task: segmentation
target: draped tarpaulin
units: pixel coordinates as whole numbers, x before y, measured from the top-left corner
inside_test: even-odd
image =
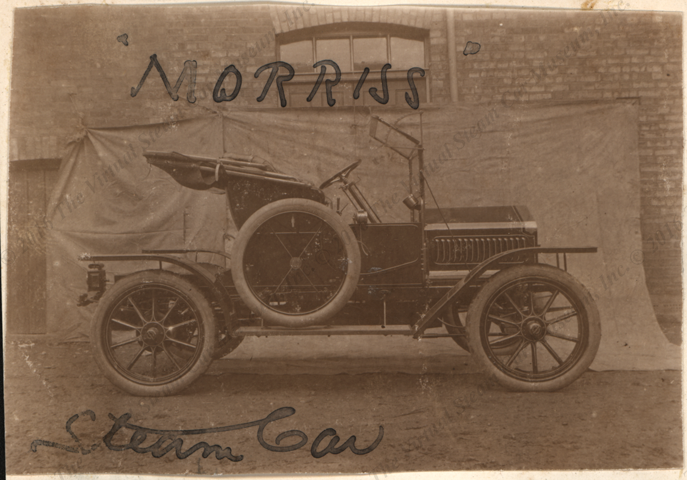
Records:
[[[680,349],[666,341],[656,322],[637,253],[641,251],[636,108],[628,105],[602,104],[526,106],[447,107],[425,111],[420,126],[419,115],[406,116],[410,110],[378,110],[377,114],[424,141],[427,178],[440,206],[528,205],[538,224],[541,246],[599,246],[599,253],[568,256],[569,271],[587,286],[597,300],[602,322],[602,343],[593,369],[680,368]],[[90,309],[76,309],[74,300],[84,291],[86,265],[75,260],[78,253],[132,253],[144,248],[191,248],[224,249],[224,232],[234,233],[223,196],[182,188],[163,171],[149,166],[140,154],[144,149],[201,155],[242,154],[269,161],[278,169],[316,184],[357,159],[364,161],[352,175],[385,221],[408,221],[408,212],[401,202],[408,185],[407,161],[369,137],[370,112],[365,109],[296,110],[230,110],[225,113],[167,124],[86,130],[84,139],[74,144],[61,173],[61,183],[52,202],[83,193],[82,203],[72,212],[53,206],[53,227],[49,255],[49,330],[66,337],[86,333]],[[401,138],[391,135],[388,142],[400,148],[408,145]],[[111,265],[119,272],[132,270],[132,265]],[[329,197],[344,196],[335,189],[328,189]],[[385,349],[385,338],[379,338],[379,350]]]
[[[167,124],[134,126],[122,128],[88,129],[80,140],[75,141],[61,168],[60,177],[49,206],[49,214],[52,224],[48,247],[48,333],[67,339],[87,338],[93,307],[76,308],[77,297],[85,291],[85,273],[88,263],[76,260],[81,253],[102,254],[140,253],[142,249],[187,248],[225,249],[223,236],[227,225],[224,195],[196,191],[182,187],[164,172],[148,164],[141,152],[163,137],[170,149],[216,156],[222,154],[222,137],[216,116]],[[112,262],[107,265],[107,272],[121,274],[152,266],[125,262]]]

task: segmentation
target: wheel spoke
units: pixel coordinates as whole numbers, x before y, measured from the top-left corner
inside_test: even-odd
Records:
[[[139,330],[140,328],[120,320],[119,319],[111,318],[110,320],[115,323],[125,326],[132,329]]]
[[[524,348],[526,344],[526,342],[522,338],[515,352],[511,355],[506,363],[506,367],[510,367],[510,366],[513,362],[515,359]]]
[[[531,345],[532,359],[532,363],[533,373],[538,373],[538,365],[536,347],[536,342],[533,342],[529,345]]]
[[[301,258],[311,243],[314,239],[320,232],[324,224],[324,220],[320,219],[320,225],[317,230],[313,235],[301,252],[298,257]]]
[[[564,363],[563,362],[559,356],[549,344],[545,339],[542,339],[541,342],[547,350],[560,366]]]
[[[110,348],[116,348],[133,343],[138,341],[139,339],[139,337],[138,336],[128,340],[124,341],[114,345],[111,345]]]
[[[168,331],[171,331],[177,328],[195,323],[197,323],[197,319],[193,318],[195,319],[190,320],[166,327]]]
[[[547,335],[565,340],[576,343],[579,341],[579,338],[573,337],[563,334],[555,332],[549,331],[547,331]]]
[[[156,377],[156,352],[157,348],[153,346],[152,351],[152,376],[155,377]]]
[[[509,292],[504,292],[504,295],[506,298],[520,315],[523,316],[525,316],[524,315],[519,307],[517,306],[508,293]]]
[[[165,344],[161,344],[162,349],[163,351],[172,362],[178,370],[181,369],[181,368],[174,358],[173,357],[167,350],[164,345]]]
[[[128,365],[126,369],[130,370],[138,360],[147,347],[145,344],[138,352]]]
[[[489,318],[494,321],[499,323],[503,323],[518,327],[519,327],[519,323],[511,321],[512,320],[507,320],[501,317],[495,315],[489,314],[488,317]]]
[[[543,318],[548,312],[556,298],[559,292],[559,290],[555,290],[547,302],[542,313],[539,315]]]
[[[280,243],[289,256],[289,257],[293,257],[289,250],[279,236],[274,230],[274,228],[270,226],[270,228],[275,237]]]
[[[528,283],[529,296],[530,304],[530,315],[535,315],[535,311],[534,298],[533,292]]]
[[[510,309],[511,311],[505,307],[495,302],[494,305],[497,308],[502,311],[501,315],[508,316],[515,315],[519,313],[516,311],[512,311],[512,309]]]
[[[289,269],[284,277],[281,281],[276,288],[268,298],[267,301],[269,302],[286,280],[291,272],[292,270],[290,267]]]
[[[131,296],[129,296],[128,299],[129,302],[132,306],[138,315],[141,320],[144,324],[148,323],[148,321],[146,320]]]
[[[167,319],[170,314],[175,307],[180,297],[176,297],[173,301],[171,306],[170,306],[168,310],[163,317],[158,323],[163,324]]]
[[[155,288],[151,289],[151,304],[152,302],[151,311],[151,321],[155,321],[156,317],[155,312],[156,299],[155,294]]]
[[[320,293],[320,292],[315,286],[308,276],[307,276],[305,272],[301,267],[300,271],[303,275],[308,281],[311,285],[315,291],[315,292]]]
[[[552,325],[577,315],[577,312],[573,309],[572,311],[566,314],[547,322],[548,325]]]
[[[496,344],[505,342],[512,339],[520,336],[520,332],[517,333],[513,334],[504,336],[504,334],[488,334],[491,336],[499,336],[503,337],[494,341],[490,342],[489,343],[490,347]]]
[[[195,345],[184,342],[181,341],[170,337],[169,336],[166,340],[173,342],[178,344],[195,350],[197,348]]]
[[[554,307],[549,308],[548,313],[555,312],[566,311],[570,309],[571,308],[569,304],[568,306],[564,306]]]

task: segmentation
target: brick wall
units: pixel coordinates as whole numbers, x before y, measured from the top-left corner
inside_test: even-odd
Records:
[[[647,284],[660,320],[680,321],[681,287],[679,237],[672,222],[681,209],[682,162],[681,15],[619,12],[550,12],[456,9],[453,14],[456,45],[448,45],[447,10],[439,8],[355,8],[300,6],[245,6],[101,7],[82,6],[16,10],[11,107],[10,159],[58,158],[65,141],[83,125],[92,127],[143,124],[196,115],[236,104],[258,106],[255,99],[261,92],[268,72],[256,80],[252,75],[258,67],[276,59],[275,36],[299,28],[349,21],[384,22],[426,28],[429,33],[428,71],[434,105],[451,101],[450,83],[457,81],[459,103],[610,101],[627,97],[640,104],[639,142],[641,194],[641,218]],[[188,59],[197,61],[196,104],[186,102],[187,83],[182,84],[177,102],[171,100],[154,68],[136,98],[129,97],[130,89],[138,84],[154,52],[173,86]],[[230,105],[213,103],[211,93],[221,71],[234,62],[244,76],[240,95]],[[462,52],[468,40],[482,44],[479,54],[465,56]],[[457,59],[456,72],[449,72],[449,49],[455,49]],[[261,106],[277,105],[275,86]],[[129,46],[117,42],[117,36],[127,33]],[[224,86],[229,93],[234,83],[228,79]]]
[[[682,176],[682,19],[680,14],[617,12],[575,12],[536,14],[521,11],[495,12],[480,10],[455,14],[456,47],[458,54],[459,101],[469,103],[532,102],[609,101],[628,98],[639,104],[640,208],[646,278],[657,316],[663,321],[679,322],[681,318],[681,281],[680,236],[675,220],[681,214]],[[467,41],[479,42],[482,46],[478,55],[463,56],[462,50]]]
[[[12,138],[17,140],[16,155],[20,158],[28,155],[21,146],[31,142],[26,139],[49,132],[63,138],[78,131],[79,122],[92,127],[143,124],[203,113],[205,107],[213,108],[212,89],[222,70],[231,63],[244,63],[243,71],[244,79],[248,80],[257,67],[274,60],[274,40],[268,46],[263,37],[272,31],[272,23],[267,6],[244,9],[201,6],[183,7],[107,7],[68,7],[56,9],[16,10],[12,105]],[[129,93],[139,82],[154,52],[173,86],[187,60],[196,60],[197,66],[196,104],[186,102],[186,81],[181,87],[178,101],[172,101],[163,86],[159,75],[154,68],[137,96],[133,99]],[[244,81],[244,87],[236,103],[248,103],[258,95],[263,79],[259,82]],[[128,36],[128,47],[117,41],[117,37],[125,32]],[[256,47],[263,40],[264,48]]]

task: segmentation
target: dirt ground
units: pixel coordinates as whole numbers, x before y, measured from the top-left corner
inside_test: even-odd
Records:
[[[588,372],[565,390],[547,394],[512,393],[486,381],[467,356],[456,356],[451,372],[407,374],[358,370],[356,374],[281,374],[239,373],[230,356],[215,363],[195,385],[179,396],[160,398],[136,398],[119,391],[102,376],[92,360],[89,344],[53,344],[39,338],[7,337],[5,355],[6,473],[12,474],[111,472],[115,473],[204,474],[231,473],[251,474],[272,472],[295,473],[371,472],[453,470],[493,470],[682,468],[681,373],[676,371]],[[261,420],[281,407],[293,407],[295,414],[269,424],[264,431],[264,439],[273,446],[279,433],[295,429],[308,436],[303,448],[288,452],[272,452],[260,446],[256,426],[235,431],[183,437],[185,450],[200,441],[231,448],[232,456],[242,456],[241,461],[217,460],[214,454],[203,459],[202,449],[181,460],[171,452],[160,458],[131,450],[115,451],[104,446],[103,438],[115,423],[107,415],[132,414],[129,423],[155,429],[204,429]],[[358,456],[348,450],[314,459],[310,447],[322,431],[332,427],[341,438],[339,445],[354,434],[357,449],[368,447],[378,436],[382,425],[384,433],[381,441],[372,452]],[[113,437],[113,444],[126,445],[133,431],[124,429]],[[30,448],[36,439],[58,443],[73,451],[40,445]],[[297,444],[299,437],[283,438],[280,446]],[[80,413],[71,426],[73,437],[65,428],[68,418]],[[160,435],[149,434],[142,446],[152,445]],[[322,450],[332,437],[326,437],[317,450]],[[269,365],[262,364],[259,371],[270,372]],[[339,370],[345,370],[347,360],[342,359]]]

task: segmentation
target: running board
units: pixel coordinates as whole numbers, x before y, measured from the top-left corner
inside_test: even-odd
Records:
[[[386,326],[386,329],[378,325],[369,326],[351,325],[342,325],[340,326],[311,327],[301,328],[275,327],[240,327],[233,332],[232,336],[307,336],[318,335],[322,336],[339,335],[396,335],[411,336],[414,331],[411,326],[403,325]]]
[[[457,281],[465,277],[469,274],[469,270],[437,270],[433,271],[428,271],[428,280],[433,281],[443,281],[441,280]],[[482,274],[480,277],[486,279],[497,273],[500,270],[488,270]]]

